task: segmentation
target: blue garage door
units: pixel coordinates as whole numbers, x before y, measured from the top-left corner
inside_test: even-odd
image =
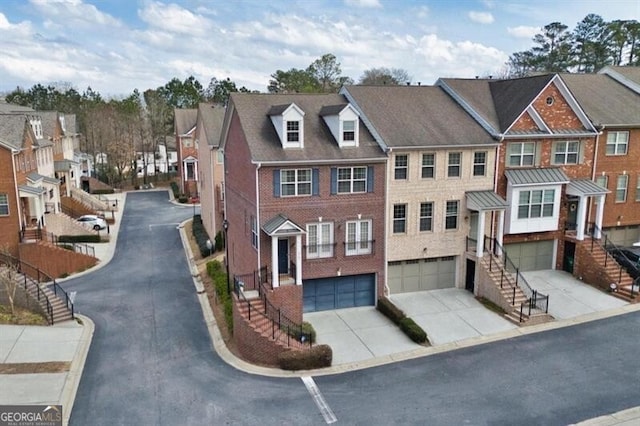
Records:
[[[318,311],[361,306],[371,306],[375,304],[375,274],[362,275],[335,277],[303,281],[303,294],[304,312],[313,312]]]

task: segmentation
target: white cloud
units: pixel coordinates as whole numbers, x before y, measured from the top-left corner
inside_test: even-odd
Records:
[[[472,21],[483,24],[489,24],[494,22],[494,18],[492,14],[488,12],[483,12],[471,11],[467,14]]]
[[[7,37],[25,36],[32,31],[30,22],[26,21],[16,24],[10,23],[4,14],[0,12],[0,32],[4,31],[8,31]]]
[[[540,32],[540,27],[524,26],[518,26],[516,27],[508,27],[507,32],[511,35],[518,38],[524,38],[531,39]]]
[[[144,8],[139,10],[138,14],[141,19],[151,27],[178,34],[204,35],[211,28],[211,22],[206,18],[200,15],[194,13],[176,4],[165,4],[158,2],[147,3]]]
[[[429,15],[429,8],[426,6],[420,6],[416,11],[415,15],[419,18],[422,19],[424,19],[428,17]]]
[[[51,20],[60,20],[68,25],[70,24],[94,30],[98,27],[108,27],[113,30],[116,27],[121,27],[122,23],[117,19],[110,15],[102,12],[93,5],[84,3],[80,0],[30,0],[31,4],[45,16]]]
[[[345,4],[348,6],[351,6],[367,8],[381,8],[382,6],[379,1],[380,0],[345,0]]]

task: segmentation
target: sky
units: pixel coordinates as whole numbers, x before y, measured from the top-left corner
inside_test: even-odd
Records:
[[[561,22],[571,29],[589,13],[599,14],[606,22],[618,19],[640,19],[640,0],[288,0],[0,0],[0,94],[19,87],[27,89],[36,84],[69,83],[81,92],[89,87],[107,97],[128,95],[136,88],[141,91],[162,86],[175,77],[182,80],[192,75],[206,87],[212,78],[233,80],[239,86],[265,93],[271,75],[277,70],[303,69],[326,53],[335,54],[343,74],[357,81],[365,70],[378,67],[399,68],[408,71],[413,84],[432,84],[440,77],[472,78],[476,76],[499,75],[511,53],[533,48],[532,37],[550,22]]]

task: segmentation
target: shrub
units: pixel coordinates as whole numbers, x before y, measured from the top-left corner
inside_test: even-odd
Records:
[[[101,243],[101,235],[62,235],[58,237],[58,243],[76,243],[80,242],[93,243]]]
[[[175,181],[170,182],[170,186],[174,196],[174,198],[179,198],[180,194],[179,190],[178,185]]]
[[[315,346],[307,350],[290,350],[281,353],[278,358],[278,363],[281,369],[286,370],[307,370],[327,367],[331,366],[332,358],[332,350],[330,346],[324,344]]]
[[[188,197],[186,195],[182,194],[178,197],[178,202],[183,204],[188,202]]]
[[[112,188],[108,188],[110,189],[95,189],[90,192],[93,194],[97,194],[95,195],[102,194],[111,194],[115,193],[115,190]]]
[[[402,331],[413,341],[420,344],[427,341],[427,336],[425,331],[409,317],[405,317],[400,321],[399,325]]]
[[[214,248],[207,247],[207,242],[209,238],[208,234],[205,229],[200,215],[194,215],[192,223],[192,234],[194,237],[199,248],[200,253],[203,258],[209,256]]]
[[[225,246],[224,235],[222,231],[218,231],[215,237],[215,250],[218,251],[222,250]]]
[[[406,314],[399,308],[388,299],[386,298],[382,298],[378,300],[377,309],[388,318],[397,325],[400,325],[401,320],[406,319]]]
[[[218,260],[207,262],[206,266],[207,270],[207,273],[212,280],[218,299],[223,305],[225,319],[229,333],[233,334],[233,321],[232,300],[231,295],[227,293],[227,276],[222,264]]]
[[[293,330],[289,330],[289,335],[298,341],[302,341],[302,336],[304,335],[306,340],[305,341],[307,344],[310,337],[311,343],[315,343],[316,339],[316,332],[311,323],[307,322],[303,322],[300,329]]]

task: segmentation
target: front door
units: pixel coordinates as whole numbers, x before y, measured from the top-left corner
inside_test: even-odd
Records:
[[[475,261],[471,260],[472,259],[467,259],[466,264],[466,276],[465,289],[473,293],[474,293],[475,285]]]
[[[289,274],[289,244],[288,239],[278,239],[278,268],[279,274]]]
[[[571,231],[576,230],[577,226],[577,214],[579,199],[569,199],[568,202],[568,209],[567,218],[566,229]]]
[[[573,274],[575,258],[575,246],[576,246],[574,242],[565,241],[564,247],[563,270],[572,274]]]

